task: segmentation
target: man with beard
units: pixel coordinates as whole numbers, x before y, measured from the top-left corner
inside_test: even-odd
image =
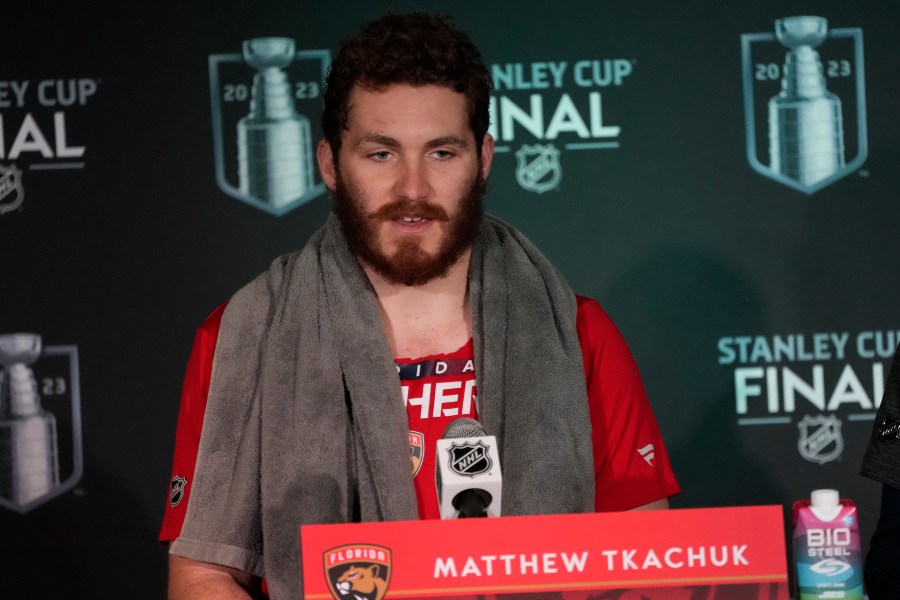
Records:
[[[595,301],[575,295],[558,272],[523,235],[507,224],[483,213],[482,201],[493,155],[493,139],[488,134],[491,79],[473,42],[446,18],[415,14],[387,16],[369,24],[342,46],[326,80],[322,126],[326,138],[316,152],[323,179],[333,195],[333,214],[300,252],[281,257],[210,316],[198,333],[185,380],[169,504],[160,540],[171,542],[169,598],[302,597],[299,524],[439,518],[434,478],[435,445],[449,423],[460,417],[476,418],[497,438],[503,476],[503,513],[509,515],[661,508],[679,491],[635,365],[619,332]]]

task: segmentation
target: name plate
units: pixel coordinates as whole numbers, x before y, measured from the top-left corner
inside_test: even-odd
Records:
[[[640,591],[640,595],[605,594],[602,598],[694,599],[703,587],[711,592],[702,598],[757,599],[789,599],[783,514],[780,506],[739,507],[586,514],[301,526],[304,598],[337,600],[452,597],[459,600],[518,594],[557,592],[554,599],[586,600],[599,590]]]

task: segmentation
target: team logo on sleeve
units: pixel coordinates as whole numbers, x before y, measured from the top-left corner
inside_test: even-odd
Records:
[[[900,433],[900,419],[896,415],[886,414],[877,423],[877,430],[880,440],[885,444],[892,444],[896,442]]]
[[[409,438],[410,456],[412,465],[412,474],[414,478],[420,470],[424,457],[424,436],[422,433],[410,430],[409,433]]]
[[[170,499],[170,505],[173,509],[180,504],[184,497],[185,489],[187,481],[185,477],[177,475],[173,477],[171,484]]]
[[[351,544],[329,550],[324,553],[324,563],[326,579],[330,591],[334,600],[381,600],[385,597],[390,581],[392,571],[391,564],[391,550],[385,547],[368,544]]]
[[[653,461],[655,457],[655,448],[652,443],[636,450],[642,458],[651,466],[653,466]]]

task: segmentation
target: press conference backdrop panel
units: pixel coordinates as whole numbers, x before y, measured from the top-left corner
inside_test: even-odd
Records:
[[[877,520],[879,486],[857,474],[900,331],[897,225],[900,215],[896,109],[899,6],[884,1],[715,3],[561,2],[274,2],[264,4],[231,1],[187,3],[172,9],[148,2],[116,7],[5,8],[0,96],[0,352],[6,385],[23,384],[2,411],[0,526],[9,547],[0,592],[15,597],[159,598],[165,587],[165,549],[154,541],[170,491],[170,468],[181,381],[195,329],[209,312],[278,255],[298,249],[324,220],[330,202],[314,163],[323,76],[341,38],[384,11],[450,11],[482,48],[495,82],[491,130],[497,144],[486,207],[523,230],[559,266],[577,292],[598,299],[624,333],[636,359],[683,490],[673,507],[770,504],[788,505],[816,488],[833,487],[857,503],[866,542]],[[256,75],[271,83],[268,100],[294,102],[267,122],[251,106]]]

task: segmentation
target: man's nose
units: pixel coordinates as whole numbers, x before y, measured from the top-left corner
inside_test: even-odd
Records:
[[[430,183],[428,178],[427,167],[421,159],[409,159],[403,161],[400,166],[395,190],[398,196],[412,200],[427,199],[431,191]]]

